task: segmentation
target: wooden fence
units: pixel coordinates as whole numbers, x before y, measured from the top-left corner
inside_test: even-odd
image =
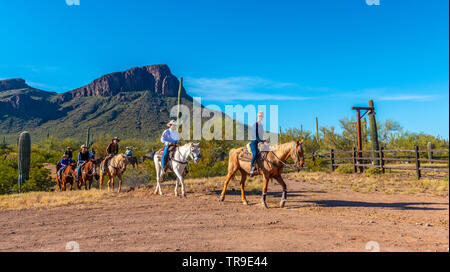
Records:
[[[340,151],[330,150],[330,152],[316,154],[313,152],[311,158],[313,162],[318,156],[324,161],[328,161],[332,171],[334,171],[339,165],[348,164],[352,164],[354,173],[363,172],[364,168],[373,167],[379,167],[383,174],[385,173],[385,169],[391,169],[412,170],[416,172],[417,179],[421,179],[423,171],[442,172],[449,173],[448,165],[449,161],[449,149],[436,149],[420,150],[418,146],[415,146],[414,150],[404,150],[400,149],[390,150],[386,150],[382,147],[378,150],[365,150],[359,151],[354,148],[350,151]],[[414,164],[414,166],[388,165],[394,163],[401,163]],[[431,163],[424,167],[421,166],[421,162]],[[447,164],[443,166],[437,164]],[[436,156],[436,154],[440,154],[440,156]]]

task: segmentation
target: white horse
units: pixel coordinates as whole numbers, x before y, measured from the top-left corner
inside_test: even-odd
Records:
[[[175,196],[178,196],[178,181],[181,186],[182,196],[186,198],[186,194],[184,184],[184,179],[183,174],[188,162],[189,156],[196,164],[200,158],[200,150],[199,143],[189,143],[182,146],[176,148],[173,159],[168,162],[168,167],[171,167],[173,171],[176,176],[175,187]],[[154,160],[156,172],[157,186],[156,184],[155,194],[160,193],[158,194],[163,195],[160,182],[163,178],[163,174],[162,163],[159,156],[155,153]]]

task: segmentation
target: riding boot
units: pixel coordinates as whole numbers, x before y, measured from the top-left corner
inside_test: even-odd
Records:
[[[251,166],[251,169],[249,174],[251,178],[252,177],[255,176],[257,174],[257,170],[256,166]]]

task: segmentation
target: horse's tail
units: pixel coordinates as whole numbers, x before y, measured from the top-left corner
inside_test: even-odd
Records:
[[[229,153],[228,173],[227,178],[228,179],[232,179],[234,180],[238,169],[240,168],[239,157],[240,151],[241,153],[241,148],[237,148],[239,149],[231,149]]]

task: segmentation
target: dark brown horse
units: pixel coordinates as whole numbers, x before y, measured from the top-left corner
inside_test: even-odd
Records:
[[[96,172],[96,165],[102,161],[102,158],[98,159],[92,159],[88,161],[82,165],[80,171],[81,175],[77,184],[78,189],[81,189],[82,186],[84,186],[86,190],[90,190],[95,176],[98,176]]]
[[[76,166],[75,162],[71,162],[70,164],[66,166],[63,170],[60,177],[58,174],[59,170],[57,167],[57,181],[60,191],[66,191],[66,184],[70,185],[69,191],[73,189],[73,183],[76,179],[76,174],[75,169],[76,171]]]

